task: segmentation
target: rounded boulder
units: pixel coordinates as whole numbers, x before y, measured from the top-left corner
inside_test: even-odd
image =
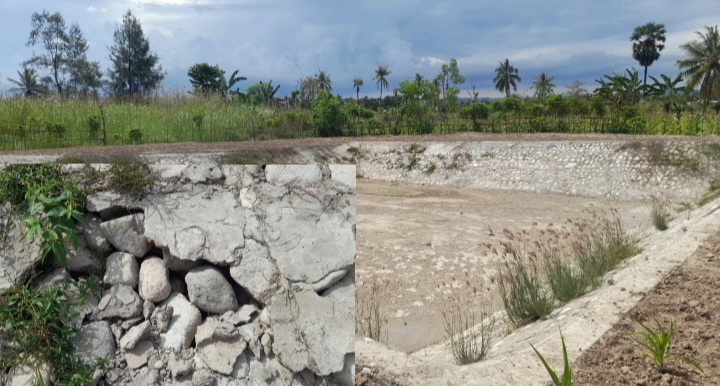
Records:
[[[171,287],[169,279],[169,272],[163,260],[157,257],[152,257],[144,260],[140,266],[139,275],[139,295],[144,299],[155,303],[167,299],[171,292]]]
[[[221,271],[214,267],[210,266],[200,266],[193,269],[186,274],[185,281],[187,286],[189,301],[201,310],[211,313],[219,314],[228,311],[235,311],[238,307],[238,302],[233,287],[224,276]]]

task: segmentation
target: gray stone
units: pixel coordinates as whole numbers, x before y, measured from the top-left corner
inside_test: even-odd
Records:
[[[172,307],[168,306],[163,306],[159,307],[155,307],[150,319],[153,334],[158,334],[162,333],[166,331],[170,323],[174,311]]]
[[[120,340],[120,348],[125,350],[129,350],[135,347],[138,342],[149,337],[151,332],[151,325],[150,321],[146,321],[129,329],[125,334]]]
[[[159,302],[164,300],[171,294],[171,288],[169,280],[169,273],[162,258],[152,257],[146,259],[141,263],[139,273],[139,293],[142,298],[153,302]]]
[[[162,248],[163,254],[163,259],[165,262],[168,269],[172,271],[179,272],[187,272],[198,265],[201,262],[198,260],[183,260],[178,258],[174,256],[169,252],[167,248]]]
[[[143,317],[147,320],[149,320],[155,309],[155,306],[153,302],[145,300],[143,304]]]
[[[322,172],[319,165],[266,165],[265,172],[266,180],[270,183],[279,185],[291,183],[295,183],[304,185],[316,183],[322,181]]]
[[[79,238],[77,248],[70,243],[65,243],[66,255],[66,263],[61,262],[57,257],[53,257],[53,264],[57,267],[66,267],[70,272],[100,274],[104,271],[104,265],[99,256],[89,250],[85,241],[83,238]]]
[[[271,347],[283,365],[297,373],[306,368],[321,376],[325,376],[342,370],[345,363],[345,355],[354,352],[354,284],[348,281],[342,288],[334,287],[335,293],[333,297],[321,296],[310,290],[300,291],[289,296],[285,294],[277,294],[268,305],[270,317],[273,322],[272,328],[274,340]],[[297,331],[302,331],[304,339],[297,339]]]
[[[192,372],[194,367],[194,363],[191,358],[186,358],[182,353],[172,352],[169,356],[168,367],[174,379],[188,374]]]
[[[185,278],[190,302],[197,306],[200,309],[207,312],[217,314],[235,310],[238,306],[236,295],[231,285],[225,278],[220,270],[211,266],[197,267],[188,272]]]
[[[331,164],[329,167],[331,174],[331,179],[337,181],[346,185],[354,189],[356,186],[356,179],[357,173],[355,165],[335,165]]]
[[[271,352],[272,354],[272,337],[269,333],[265,332],[262,336],[260,340],[260,342],[266,355],[270,355]]]
[[[244,304],[240,309],[235,312],[229,311],[222,315],[221,319],[230,323],[236,326],[241,324],[248,323],[252,319],[252,315],[259,311],[257,307],[253,304]]]
[[[351,197],[339,196],[332,210],[325,208],[322,202],[311,199],[292,199],[288,195],[281,201],[273,201],[262,207],[266,217],[264,221],[266,229],[265,241],[284,277],[293,282],[317,283],[332,272],[346,269],[354,263],[356,253],[355,232],[355,203]]]
[[[242,251],[242,257],[239,262],[230,267],[230,271],[231,277],[241,286],[250,293],[251,296],[260,303],[266,303],[277,290],[281,277],[278,269],[271,259],[268,250],[262,245],[251,239],[248,239]]]
[[[147,363],[150,356],[154,348],[152,343],[146,339],[142,341],[138,342],[131,348],[126,350],[124,355],[128,366],[131,369],[135,369],[139,368],[143,366]]]
[[[202,259],[216,265],[227,266],[239,260],[239,252],[244,244],[243,230],[245,225],[245,218],[243,210],[234,194],[226,191],[213,192],[209,197],[203,194],[190,195],[177,193],[160,196],[151,196],[147,198],[149,208],[146,212],[145,224],[145,235],[154,241],[156,246],[167,249],[168,253],[179,259],[195,261]]]
[[[189,348],[193,340],[198,327],[202,320],[200,311],[181,294],[173,293],[165,301],[161,303],[161,307],[167,306],[172,307],[173,311],[171,320],[166,331],[160,334],[160,346],[166,349],[180,350]]]
[[[140,209],[140,206],[132,200],[123,195],[117,193],[104,191],[89,195],[86,200],[86,207],[89,212],[95,212],[99,214],[100,218],[104,220],[121,215],[129,210],[135,210]]]
[[[341,386],[351,386],[355,385],[355,357],[354,353],[350,353],[345,355],[345,363],[343,368],[340,372],[334,373],[335,379],[339,382]]]
[[[103,234],[101,227],[102,220],[99,216],[89,213],[84,216],[88,224],[81,224],[80,226],[82,237],[86,243],[89,249],[97,251],[106,251],[110,249],[110,244],[106,237]]]
[[[0,294],[11,288],[13,285],[22,284],[28,279],[34,266],[39,263],[41,259],[39,255],[40,247],[40,238],[36,238],[34,242],[28,238],[23,236],[23,230],[24,226],[19,218],[12,216],[0,217],[0,228],[5,229],[4,240],[0,240]]]
[[[107,287],[117,284],[124,284],[130,286],[135,289],[138,285],[138,281],[139,269],[136,258],[131,254],[123,252],[115,252],[108,256],[106,264],[106,268],[102,283]]]
[[[242,336],[238,333],[232,334],[233,326],[216,318],[210,317],[205,320],[198,328],[195,336],[197,353],[209,368],[221,374],[228,375],[232,373],[236,361],[245,349],[246,343]]]
[[[42,290],[47,288],[51,288],[61,283],[70,281],[71,277],[65,268],[57,268],[52,271],[48,273],[44,274],[40,276],[35,280],[33,285],[36,290]]]
[[[139,370],[134,376],[133,379],[132,386],[155,386],[160,384],[157,371],[154,371],[145,367]]]
[[[144,214],[140,213],[133,214],[104,222],[100,225],[104,235],[116,249],[127,252],[137,257],[143,257],[150,249],[152,245],[145,236],[143,227],[144,219]]]
[[[94,366],[97,360],[102,358],[113,359],[115,355],[115,339],[110,327],[110,324],[106,321],[97,321],[82,327],[78,335],[73,340],[76,350],[76,355],[85,363],[89,365]]]
[[[237,328],[238,332],[247,343],[248,347],[253,354],[256,358],[260,358],[261,354],[262,347],[260,341],[260,339],[263,333],[263,330],[259,323],[255,322],[256,323],[246,324],[241,326]]]
[[[96,318],[101,319],[115,318],[116,317],[127,319],[136,317],[142,315],[143,303],[141,298],[130,286],[119,284],[113,286],[106,292],[99,302]]]
[[[183,175],[191,182],[194,184],[203,183],[216,183],[222,181],[223,175],[222,168],[216,165],[208,164],[202,164],[200,165],[190,165],[183,171]]]
[[[42,380],[42,383],[46,384],[50,384],[51,376],[51,368],[47,363],[43,363],[37,370],[31,366],[27,365],[23,365],[13,368],[8,375],[8,386],[30,386],[37,383]],[[39,371],[40,377],[37,376]]]

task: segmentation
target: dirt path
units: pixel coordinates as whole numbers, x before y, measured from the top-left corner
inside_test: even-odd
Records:
[[[527,231],[527,237],[537,236],[540,230],[550,227],[562,230],[566,228],[568,220],[588,216],[587,209],[618,208],[631,228],[641,228],[649,225],[646,203],[636,201],[614,201],[573,197],[465,189],[400,185],[376,181],[358,180],[357,216],[358,221],[356,277],[359,292],[374,280],[381,280],[384,293],[383,315],[387,316],[387,344],[391,348],[410,353],[442,341],[444,330],[441,312],[443,306],[455,296],[484,295],[492,305],[492,312],[501,309],[492,280],[496,275],[499,259],[481,245],[502,239],[503,228],[519,234]]]

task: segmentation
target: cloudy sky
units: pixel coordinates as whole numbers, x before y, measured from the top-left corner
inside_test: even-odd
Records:
[[[163,85],[166,91],[182,91],[190,89],[187,73],[189,67],[198,62],[217,64],[229,74],[236,69],[249,80],[240,83],[241,89],[261,80],[281,85],[278,95],[285,95],[295,88],[300,77],[324,70],[331,76],[334,93],[354,97],[353,78],[359,76],[366,81],[360,95],[375,96],[379,94],[372,79],[378,64],[387,65],[392,72],[388,78],[392,88],[419,73],[430,79],[437,74],[440,63],[456,57],[461,73],[467,78],[461,97],[474,84],[483,97],[500,97],[492,82],[498,62],[506,58],[519,69],[522,80],[517,91],[522,95],[532,95],[531,83],[540,72],[552,75],[558,93],[575,80],[583,81],[591,91],[600,76],[638,65],[632,58],[629,37],[636,26],[652,21],[665,24],[667,31],[666,47],[658,61],[649,68],[649,75],[676,74],[675,62],[683,57],[680,45],[694,39],[703,26],[719,24],[720,0],[679,1],[675,0],[548,0],[504,1],[374,0],[352,1],[306,0],[12,0],[0,4],[0,91],[9,88],[8,77],[16,78],[21,63],[41,47],[26,47],[32,12],[61,12],[68,26],[76,21],[90,44],[89,59],[99,61],[104,69],[109,68],[108,48],[113,45],[113,33],[128,8],[138,18],[167,75]]]

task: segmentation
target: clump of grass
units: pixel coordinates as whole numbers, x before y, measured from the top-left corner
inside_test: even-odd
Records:
[[[583,272],[566,261],[558,259],[548,258],[545,264],[545,272],[549,286],[555,298],[563,304],[582,295],[587,291],[589,284]]]
[[[558,376],[556,371],[549,365],[545,359],[535,347],[531,343],[531,346],[543,364],[546,370],[550,376],[555,386],[572,386],[572,369],[570,364],[564,339],[561,332],[560,332],[562,344],[564,361],[564,367],[562,377]]]
[[[73,323],[75,315],[73,310],[83,306],[89,295],[100,292],[100,284],[96,278],[92,277],[87,280],[60,284],[46,289],[36,290],[31,286],[30,281],[22,286],[14,286],[0,297],[0,332],[12,342],[10,354],[0,357],[0,372],[25,365],[29,366],[39,373],[39,367],[46,363],[52,371],[51,378],[59,385],[83,385],[89,383],[96,367],[106,368],[107,358],[100,359],[94,366],[86,365],[80,358],[75,356],[73,338],[79,334]]]
[[[483,307],[480,312],[479,319],[476,319],[476,314],[473,308],[474,303],[471,298],[463,302],[456,300],[446,309],[442,311],[444,322],[446,344],[453,355],[456,364],[463,365],[474,363],[479,361],[485,358],[491,346],[493,333],[495,325],[495,320],[489,313],[487,307]]]
[[[639,320],[635,321],[643,328],[644,332],[637,332],[629,333],[626,335],[645,349],[645,353],[651,360],[663,372],[666,360],[678,360],[692,366],[702,373],[705,373],[699,363],[692,359],[684,356],[671,354],[668,353],[673,338],[675,333],[674,322],[671,320],[669,331],[654,318],[657,328],[657,332]]]
[[[274,160],[272,156],[268,154],[256,151],[250,151],[246,152],[240,152],[224,154],[218,157],[218,162],[222,164],[231,165],[257,165],[270,164],[274,162]]]
[[[387,331],[384,330],[388,320],[382,316],[381,311],[383,293],[382,284],[378,281],[374,281],[368,288],[359,288],[356,292],[356,316],[355,325],[356,335],[367,337],[380,343],[383,339],[387,342]]]
[[[698,200],[697,205],[699,206],[703,206],[719,197],[720,197],[720,180],[714,178],[710,183],[706,193],[701,196]]]
[[[140,197],[146,192],[148,187],[152,184],[153,180],[152,172],[149,166],[136,160],[128,158],[122,158],[113,161],[106,173],[108,180],[110,189],[118,193],[135,197]]]
[[[672,220],[670,212],[667,201],[656,197],[652,197],[650,201],[650,215],[652,223],[657,230],[664,231],[669,228],[669,222]]]
[[[534,259],[526,257],[524,252],[520,251],[510,242],[503,243],[506,257],[503,266],[500,270],[500,278],[498,282],[498,289],[509,319],[516,327],[540,319],[545,319],[555,307],[554,302],[551,295],[544,284],[540,268]]]

